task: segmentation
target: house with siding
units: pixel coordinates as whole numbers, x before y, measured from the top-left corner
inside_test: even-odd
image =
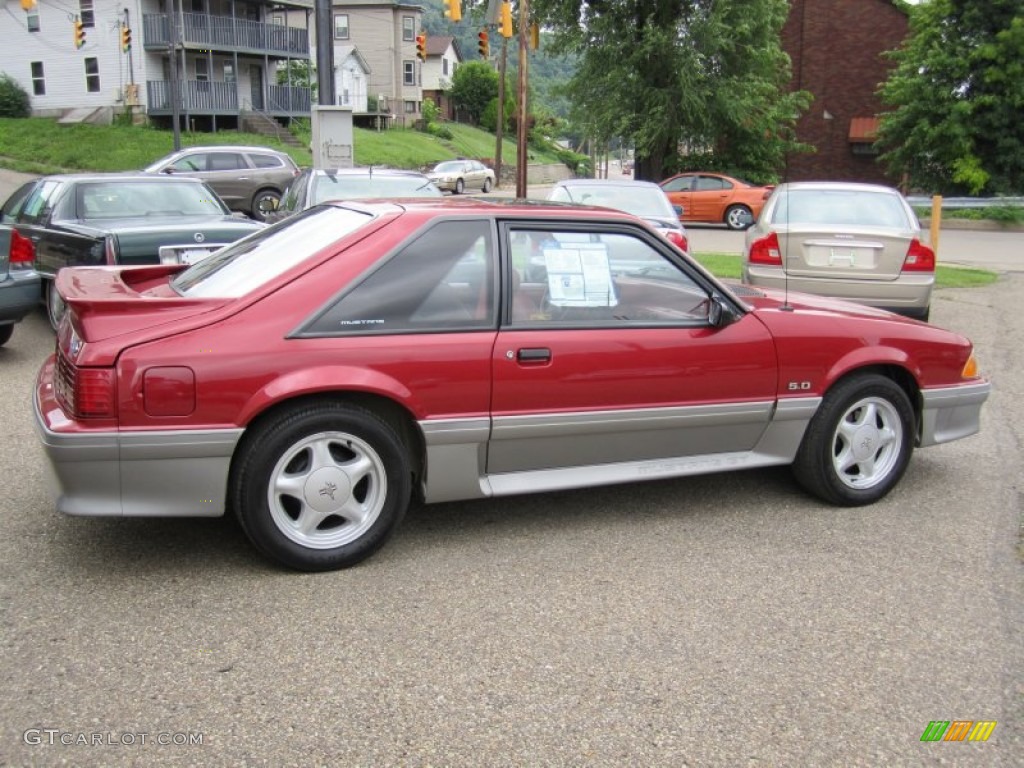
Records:
[[[793,154],[788,158],[786,176],[788,180],[838,180],[897,184],[877,161],[878,152],[873,145],[880,115],[884,108],[877,92],[895,63],[883,54],[899,47],[909,34],[909,19],[904,5],[898,0],[791,0],[789,15],[782,31],[782,44],[792,63],[792,89],[809,91],[814,98],[808,110],[798,121],[796,128],[797,139],[816,148],[814,153]]]
[[[455,119],[454,108],[445,92],[451,88],[455,71],[462,62],[463,58],[458,40],[452,36],[428,36],[426,43],[427,58],[422,67],[422,77],[423,99],[432,101],[439,107],[441,116],[448,119]]]
[[[284,121],[292,117],[309,116],[311,100],[310,88],[276,82],[277,67],[290,61],[310,61],[310,44],[307,26],[290,23],[291,11],[306,19],[313,13],[313,0],[74,0],[58,5],[49,0],[35,0],[26,11],[19,0],[0,0],[6,5],[4,21],[0,26],[0,70],[15,79],[29,93],[33,115],[64,116],[73,111],[87,119],[106,121],[116,112],[127,110],[169,127],[176,107],[183,128],[202,130],[240,128],[245,119]],[[75,19],[82,21],[83,44],[75,44]],[[130,45],[125,45],[124,28],[130,29]]]

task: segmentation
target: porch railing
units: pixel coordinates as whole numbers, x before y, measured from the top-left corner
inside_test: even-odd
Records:
[[[179,17],[181,22],[178,26],[178,42],[188,48],[205,48],[218,51],[236,51],[305,58],[310,56],[309,38],[307,29],[242,19],[236,17],[191,13],[185,13]],[[165,47],[171,44],[171,17],[166,14],[143,14],[143,43],[145,47]]]

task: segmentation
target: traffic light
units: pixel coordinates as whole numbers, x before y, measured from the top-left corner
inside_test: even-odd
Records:
[[[489,56],[489,37],[488,33],[485,29],[478,32],[478,52],[482,59],[487,59]]]
[[[121,37],[122,49],[124,53],[128,53],[131,49],[132,45],[131,34],[131,29],[128,25],[123,25],[121,31]]]
[[[513,37],[512,16],[512,9],[510,0],[504,0],[501,7],[500,24],[500,34],[507,39]]]
[[[422,32],[416,36],[416,55],[420,60],[425,62],[427,57],[426,48],[426,34]]]
[[[77,50],[84,46],[86,40],[86,36],[83,22],[79,19],[76,19],[74,23],[74,43]]]
[[[31,10],[36,4],[36,0],[21,0],[21,6],[23,10],[27,12]]]
[[[445,10],[444,14],[451,22],[460,22],[462,15],[461,0],[444,0]]]

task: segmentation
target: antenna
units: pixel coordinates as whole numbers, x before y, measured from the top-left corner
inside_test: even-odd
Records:
[[[788,280],[787,255],[790,244],[791,231],[790,224],[790,218],[789,153],[787,152],[784,157],[784,176],[783,180],[784,186],[786,218],[785,227],[786,231],[785,238],[785,248],[780,242],[780,253],[781,265],[783,270],[784,286],[784,300],[780,309],[781,311],[792,312],[794,308],[789,304],[788,297]]]

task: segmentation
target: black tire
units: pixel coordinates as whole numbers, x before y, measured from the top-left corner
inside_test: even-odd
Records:
[[[2,346],[10,340],[13,334],[14,323],[4,325],[0,325],[0,346]]]
[[[465,187],[464,180],[460,178],[461,179],[457,179],[455,186],[454,193],[460,195],[464,193]]]
[[[274,189],[262,189],[255,194],[252,200],[251,209],[251,218],[259,221],[266,222],[270,213],[275,211],[280,200],[281,195]]]
[[[486,177],[484,181],[482,187],[482,192],[485,194],[489,193],[491,189],[491,181],[490,177]]]
[[[793,471],[798,481],[806,490],[824,500],[839,506],[859,506],[872,503],[884,497],[898,482],[908,466],[916,434],[916,420],[912,405],[906,393],[890,379],[877,374],[863,374],[841,381],[829,391],[807,429],[793,465]]]
[[[732,205],[727,208],[724,215],[724,222],[730,230],[738,231],[748,229],[753,223],[752,210],[744,205]]]
[[[61,320],[66,311],[66,305],[56,289],[54,280],[45,280],[45,301],[47,314],[51,327],[55,332],[58,328]]]
[[[360,562],[382,546],[400,522],[411,502],[411,474],[407,450],[393,428],[371,411],[357,406],[325,402],[295,406],[279,413],[247,435],[240,446],[231,489],[231,501],[244,531],[257,549],[282,564],[303,571],[324,571],[348,567]]]

